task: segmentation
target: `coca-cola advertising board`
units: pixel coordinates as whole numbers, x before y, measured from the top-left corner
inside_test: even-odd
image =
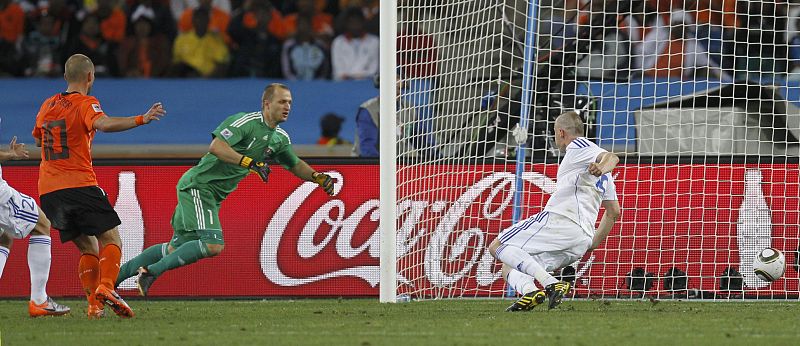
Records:
[[[798,294],[798,274],[792,266],[798,243],[800,197],[797,164],[768,165],[626,164],[615,169],[617,189],[624,214],[605,243],[577,263],[576,293],[612,295],[625,291],[624,276],[637,266],[659,276],[674,266],[688,273],[690,288],[718,291],[720,275],[730,265],[740,270],[747,291],[762,294]],[[377,296],[379,277],[378,165],[371,164],[312,165],[337,179],[334,196],[328,196],[312,183],[302,181],[283,169],[274,169],[267,185],[254,176],[247,177],[222,205],[220,217],[226,244],[222,255],[165,273],[151,288],[151,296]],[[398,254],[400,290],[454,287],[463,295],[500,295],[504,289],[499,266],[484,249],[502,229],[511,225],[511,192],[515,186],[513,167],[486,165],[431,165],[408,170],[401,179],[415,179],[414,188],[399,189]],[[176,202],[175,184],[189,165],[165,165],[156,161],[139,165],[95,166],[99,182],[122,219],[123,261],[152,245],[168,241],[173,233],[169,224]],[[53,258],[48,293],[54,296],[82,296],[77,274],[78,252],[73,244],[61,244],[54,231]],[[554,188],[557,164],[530,164],[524,176],[524,216],[540,212]],[[13,247],[0,284],[0,297],[24,297],[30,293],[26,256],[27,240],[17,240]],[[788,268],[783,278],[769,284],[755,278],[751,271],[754,253],[764,246],[774,246],[787,254]],[[17,189],[36,198],[37,166],[4,166],[3,177]],[[122,294],[135,294],[131,279],[120,287]],[[652,290],[663,289],[658,282]]]

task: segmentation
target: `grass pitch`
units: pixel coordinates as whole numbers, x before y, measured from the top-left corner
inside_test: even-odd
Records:
[[[7,345],[236,345],[464,345],[473,344],[494,345],[541,344],[596,345],[626,344],[645,345],[744,345],[800,345],[800,303],[749,302],[597,301],[565,301],[558,310],[548,311],[542,306],[528,313],[507,313],[503,311],[510,300],[456,300],[415,302],[404,304],[379,304],[376,299],[310,299],[306,300],[225,301],[155,301],[129,300],[137,315],[131,320],[118,319],[108,308],[106,319],[91,322],[85,318],[85,301],[60,300],[74,309],[69,316],[33,319],[27,317],[27,302],[19,300],[0,300],[0,345]]]

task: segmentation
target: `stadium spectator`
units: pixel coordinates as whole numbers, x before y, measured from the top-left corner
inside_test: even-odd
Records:
[[[731,80],[732,78],[720,69],[719,65],[710,59],[708,52],[698,41],[693,33],[694,22],[688,12],[681,10],[672,11],[670,16],[669,39],[662,49],[655,51],[658,55],[653,66],[645,71],[645,75],[656,77],[665,77],[689,79],[700,78],[720,78],[724,80]]]
[[[777,74],[785,73],[787,69],[787,63],[788,47],[786,43],[786,14],[787,8],[785,3],[774,0],[752,1],[737,0],[736,11],[740,25],[736,33],[736,55],[739,60],[736,64],[736,71],[746,71],[745,75],[736,76],[753,80],[771,79]]]
[[[328,43],[334,34],[333,23],[333,17],[329,14],[318,10],[315,4],[314,0],[296,0],[297,13],[288,14],[284,17],[282,27],[284,32],[279,33],[278,37],[284,40],[292,36],[297,29],[297,22],[299,17],[304,17],[310,20],[314,36],[318,39]]]
[[[736,15],[736,0],[712,0],[710,1],[702,1],[696,2],[697,10],[696,14],[697,28],[697,38],[702,45],[708,50],[710,58],[730,75],[733,75],[734,60],[733,57],[735,31],[739,24]]]
[[[134,22],[133,16],[142,8],[153,13],[153,18],[151,19],[152,27],[152,35],[163,34],[171,43],[177,35],[177,26],[176,21],[171,12],[169,7],[164,4],[161,0],[133,0],[128,7],[127,19],[129,24]],[[135,34],[135,28],[132,24],[128,26],[127,35],[129,36]]]
[[[339,0],[338,5],[340,9],[357,8],[361,10],[365,19],[365,27],[367,32],[377,35],[379,35],[379,7],[380,3],[379,0]],[[336,28],[340,28],[338,24]]]
[[[402,70],[402,74],[407,77],[416,78],[425,78],[430,77],[436,74],[437,49],[434,41],[432,37],[422,32],[419,28],[414,25],[406,25],[404,29],[399,31],[397,37],[397,64]],[[419,53],[424,51],[424,54]]]
[[[193,29],[179,34],[176,39],[173,46],[173,64],[170,75],[177,77],[223,77],[227,68],[229,57],[228,49],[219,33],[210,31],[209,28],[210,14],[208,9],[199,8],[192,14]]]
[[[227,32],[228,27],[230,20],[230,15],[221,9],[212,5],[212,0],[198,0],[198,6],[196,7],[185,9],[178,22],[178,28],[180,32],[189,32],[194,26],[193,15],[197,9],[201,9],[209,13],[209,21],[207,30],[213,33],[218,33],[224,40],[227,44],[231,42]]]
[[[164,33],[154,31],[154,23],[156,15],[152,8],[140,5],[131,17],[131,21],[134,33],[128,36],[120,47],[117,57],[120,70],[124,77],[138,77],[142,78],[161,77],[165,75],[170,63],[171,53],[170,43]]]
[[[126,17],[123,11],[114,5],[115,0],[97,0],[97,9],[91,13],[95,14],[98,17],[100,30],[103,39],[115,45],[120,44],[125,37],[126,31]]]
[[[794,76],[800,69],[800,3],[795,3],[793,2],[788,4],[787,19],[787,42],[789,46],[788,56],[789,60],[789,70]]]
[[[283,71],[284,78],[295,80],[302,80],[323,79],[328,77],[330,69],[330,64],[329,55],[325,43],[313,37],[311,23],[307,17],[298,17],[296,24],[297,25],[294,37],[286,41],[283,46],[281,57],[281,64]]]
[[[54,20],[53,28],[59,33],[63,51],[63,46],[73,41],[80,31],[80,23],[77,18],[78,5],[75,0],[50,0],[37,2],[37,7],[33,16],[34,20],[40,16],[47,15],[53,16]],[[69,55],[66,54],[62,51],[61,60],[56,63],[61,67],[65,62]]]
[[[320,120],[321,135],[317,142],[318,145],[327,145],[329,146],[347,144],[351,144],[350,142],[340,137],[341,125],[346,119],[334,113],[327,113]]]
[[[169,6],[172,14],[176,21],[181,19],[186,10],[192,10],[198,8],[200,0],[169,0]],[[235,1],[241,4],[243,0],[211,0],[211,6],[220,10],[230,15],[237,6],[233,6],[234,1]],[[191,21],[187,24],[191,25]]]
[[[82,54],[87,56],[94,62],[95,74],[98,76],[103,76],[116,75],[117,67],[116,61],[114,54],[116,53],[112,44],[104,39],[100,30],[100,20],[97,15],[91,14],[85,14],[80,24],[80,31],[77,37],[73,38],[72,42],[68,43],[65,53],[69,56],[76,54]]]
[[[235,15],[231,21],[229,28],[229,34],[233,42],[233,61],[230,67],[230,76],[237,77],[243,76],[254,77],[281,78],[280,58],[281,44],[268,28],[273,20],[272,16],[274,9],[268,0],[257,0],[251,2],[250,9]]]
[[[640,71],[654,69],[659,56],[659,52],[665,51],[670,39],[670,32],[668,24],[668,16],[664,13],[660,12],[649,2],[645,2],[642,11],[635,11],[632,15],[627,17],[626,27],[632,43],[632,53],[634,58],[633,67]]]
[[[22,75],[24,70],[20,52],[17,47],[18,42],[23,39],[23,35],[25,23],[25,16],[21,7],[16,3],[11,0],[0,0],[0,75],[5,74],[16,76]]]
[[[26,76],[48,77],[55,77],[61,73],[60,63],[61,59],[61,51],[62,45],[60,33],[55,25],[55,20],[54,16],[48,15],[42,15],[37,18],[35,25],[35,29],[26,35],[22,45],[26,62],[25,73]]]
[[[334,39],[331,50],[333,78],[336,80],[363,79],[371,77],[378,71],[379,53],[379,41],[377,36],[368,33],[364,31],[364,18],[362,13],[357,9],[351,8],[343,13],[346,27],[345,32]]]

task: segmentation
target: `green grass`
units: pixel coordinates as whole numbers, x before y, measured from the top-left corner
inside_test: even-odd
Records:
[[[85,302],[73,300],[62,301],[74,308],[68,316],[33,319],[27,317],[27,303],[19,300],[0,300],[0,345],[157,345],[161,344],[188,345],[289,345],[308,344],[331,345],[460,345],[473,344],[502,345],[535,344],[595,345],[618,344],[655,345],[675,344],[688,345],[800,345],[800,303],[750,302],[683,302],[663,301],[656,304],[646,301],[566,301],[559,309],[547,311],[541,307],[526,313],[504,313],[504,308],[511,302],[506,300],[458,300],[415,302],[407,304],[379,304],[377,300],[351,299],[304,300],[228,301],[129,301],[137,315],[131,320],[122,320],[111,314],[101,321],[90,321],[85,318]]]

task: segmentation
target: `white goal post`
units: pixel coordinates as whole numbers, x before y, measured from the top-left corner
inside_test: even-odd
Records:
[[[575,282],[570,297],[742,300],[747,299],[800,299],[800,97],[800,5],[712,0],[703,2],[660,0],[385,0],[381,2],[380,123],[380,166],[381,302],[447,298],[516,296],[500,275],[501,266],[485,248],[505,228],[542,210],[554,189],[560,154],[552,140],[553,119],[563,111],[578,110],[586,124],[586,138],[623,158],[614,173],[623,216],[602,245],[556,275]],[[787,267],[782,277],[770,283],[759,279],[753,271],[753,261],[761,250],[770,246],[784,253]]]

